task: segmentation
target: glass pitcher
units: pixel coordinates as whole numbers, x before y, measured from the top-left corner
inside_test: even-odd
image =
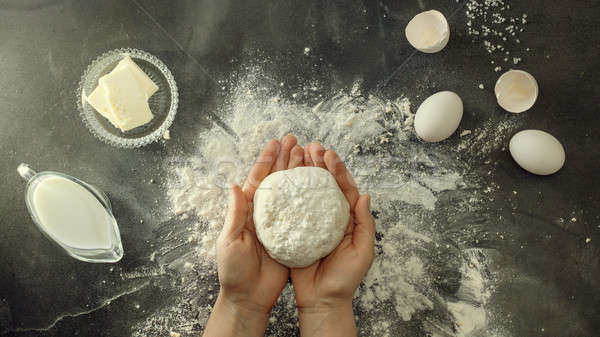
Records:
[[[37,173],[25,164],[20,164],[17,171],[23,179],[27,181],[25,196],[27,207],[32,219],[43,234],[61,247],[71,256],[81,261],[97,263],[117,262],[123,257],[123,249],[117,222],[113,215],[109,199],[102,191],[76,178],[57,172],[48,171]]]

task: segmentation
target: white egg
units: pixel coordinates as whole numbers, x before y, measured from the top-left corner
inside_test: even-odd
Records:
[[[549,133],[539,130],[525,130],[519,132],[512,137],[510,141],[509,148],[512,157],[522,168],[532,173],[539,175],[549,175],[554,173],[561,169],[565,161],[565,152],[563,147],[559,141]]]
[[[531,108],[537,99],[539,90],[537,82],[531,74],[521,70],[510,70],[503,74],[497,81],[494,89],[498,104],[505,110],[514,113],[521,113]]]
[[[450,32],[449,26],[447,20],[441,12],[434,10],[430,10],[416,15],[408,24],[405,29],[405,34],[407,39],[412,46],[418,50],[425,53],[435,53],[441,51],[448,43]]]
[[[439,142],[449,137],[455,132],[459,125],[463,114],[463,103],[459,96],[453,92],[449,91],[442,91],[428,97],[419,107],[416,113],[414,121],[415,130],[418,136],[425,141],[430,142]]]

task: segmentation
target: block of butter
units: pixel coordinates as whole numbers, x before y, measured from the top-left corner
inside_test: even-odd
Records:
[[[158,89],[158,87],[129,56],[125,56],[117,65],[114,70],[115,71],[126,68],[130,69],[138,82],[144,91],[148,98],[154,94]]]
[[[151,121],[153,117],[148,104],[148,98],[158,90],[158,86],[148,77],[130,57],[125,56],[110,73],[101,77],[98,85],[86,99],[95,110],[101,115],[106,118],[116,127],[123,131],[127,131],[145,124]]]
[[[128,66],[120,69],[116,69],[109,74],[104,76],[99,79],[99,86],[103,87],[109,108],[112,113],[113,120],[113,124],[117,124],[122,131],[126,131],[145,124],[151,121],[153,117],[148,104],[148,99],[145,92],[141,87],[133,71]]]
[[[104,86],[98,85],[86,99],[89,104],[101,115],[110,121],[115,127],[119,128],[119,126],[116,122],[106,96],[106,92],[105,91]]]

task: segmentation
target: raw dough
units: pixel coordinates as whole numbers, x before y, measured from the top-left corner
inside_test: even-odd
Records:
[[[299,268],[308,266],[329,254],[341,242],[349,220],[349,204],[334,178],[329,171],[318,167],[298,167],[293,169],[275,172],[266,177],[259,186],[254,196],[254,222],[258,238],[272,258],[291,268]]]

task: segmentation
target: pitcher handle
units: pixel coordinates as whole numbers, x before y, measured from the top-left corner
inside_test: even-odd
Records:
[[[29,167],[30,166],[24,163],[22,163],[18,166],[17,170],[19,174],[25,181],[29,182],[36,174],[36,172]]]

